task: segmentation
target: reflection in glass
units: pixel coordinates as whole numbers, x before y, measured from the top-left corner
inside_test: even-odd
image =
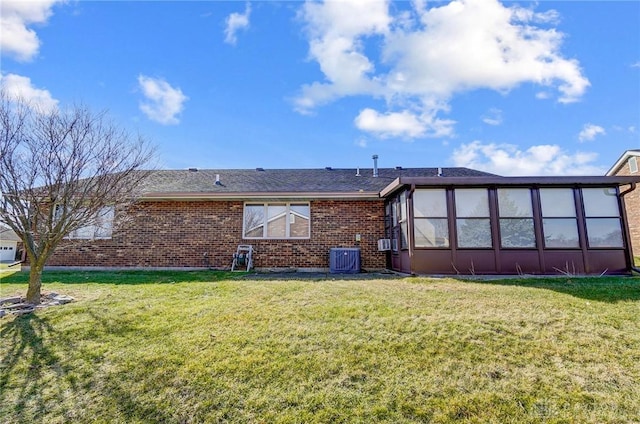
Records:
[[[556,248],[574,248],[579,247],[578,233],[576,220],[572,218],[564,219],[543,219],[543,226],[545,247]]]

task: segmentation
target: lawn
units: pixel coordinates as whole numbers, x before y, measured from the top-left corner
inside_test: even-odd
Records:
[[[481,423],[618,423],[637,422],[640,415],[640,277],[526,279],[483,281],[417,278],[290,280],[239,279],[237,274],[209,272],[175,273],[49,273],[45,274],[44,290],[74,295],[75,303],[48,308],[27,316],[0,318],[0,422],[15,423],[203,423],[211,422],[270,423],[365,423],[458,422]],[[0,296],[26,292],[25,273],[2,277]]]

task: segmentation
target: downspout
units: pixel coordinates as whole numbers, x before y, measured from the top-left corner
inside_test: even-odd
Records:
[[[631,248],[629,248],[628,253],[628,258],[630,266],[630,269],[640,274],[640,268],[636,267],[635,264],[633,253]],[[630,183],[630,187],[619,194],[619,198],[621,199],[624,207],[624,201],[623,197],[636,189],[636,182]],[[631,247],[629,236],[628,225],[626,213],[626,207],[623,208],[624,220],[627,224],[626,233],[626,241],[628,246]]]

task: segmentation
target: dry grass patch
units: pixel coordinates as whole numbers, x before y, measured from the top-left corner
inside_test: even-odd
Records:
[[[96,273],[84,276],[56,274],[54,281],[72,280],[76,283],[49,283],[44,287],[75,296],[79,301],[28,316],[0,320],[2,372],[0,379],[0,422],[364,422],[532,422],[633,422],[640,414],[639,360],[640,342],[640,280],[636,278],[525,280],[483,282],[414,278],[385,280],[269,281],[236,280],[210,272],[183,276],[158,273],[124,277]],[[24,289],[21,283],[2,283],[2,294]]]

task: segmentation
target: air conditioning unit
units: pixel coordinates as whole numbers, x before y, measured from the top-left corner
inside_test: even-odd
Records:
[[[360,248],[330,248],[330,273],[358,273],[361,271],[360,260]]]
[[[381,251],[387,251],[391,250],[391,240],[389,239],[379,239],[378,242],[378,250]]]

